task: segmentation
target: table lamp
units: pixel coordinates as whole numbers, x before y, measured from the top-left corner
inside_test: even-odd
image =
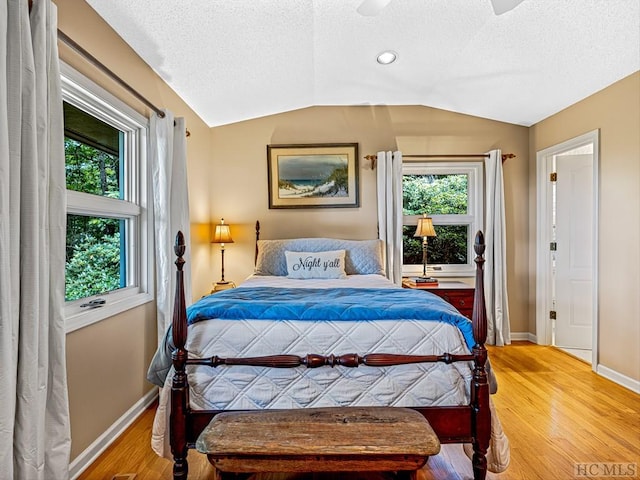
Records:
[[[423,217],[418,219],[418,222],[414,237],[422,237],[423,263],[423,273],[422,277],[427,279],[427,237],[435,237],[436,233],[432,222],[432,218],[425,215],[427,214],[423,214]]]
[[[220,224],[216,224],[214,235],[211,243],[216,243],[221,245],[222,264],[221,275],[221,280],[216,285],[226,285],[231,282],[225,281],[224,274],[224,263],[225,243],[234,243],[234,242],[230,234],[230,226],[224,223],[224,219],[222,217]]]

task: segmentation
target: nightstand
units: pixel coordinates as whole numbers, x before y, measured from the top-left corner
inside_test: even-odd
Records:
[[[457,281],[440,281],[437,286],[424,287],[418,288],[421,290],[426,290],[442,298],[456,308],[461,314],[470,319],[472,318],[474,296],[475,288],[463,282]],[[403,281],[403,288],[419,289],[409,285]]]

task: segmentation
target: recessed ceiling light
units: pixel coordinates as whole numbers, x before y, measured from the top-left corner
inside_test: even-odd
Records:
[[[387,51],[381,52],[377,57],[377,62],[383,65],[391,64],[397,60],[398,56],[394,51],[389,50]]]

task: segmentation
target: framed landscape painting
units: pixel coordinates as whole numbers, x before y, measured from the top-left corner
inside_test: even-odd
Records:
[[[342,143],[340,144],[278,145],[267,145],[269,194],[269,208],[312,208],[335,207],[359,207],[358,143]]]

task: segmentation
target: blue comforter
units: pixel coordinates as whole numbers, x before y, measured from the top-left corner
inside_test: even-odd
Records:
[[[446,322],[459,328],[470,350],[475,344],[471,321],[463,316],[451,305],[436,295],[423,291],[407,289],[387,289],[339,288],[321,289],[258,287],[243,287],[222,291],[205,297],[187,308],[187,320],[189,324],[209,319],[251,319],[276,321],[283,320],[331,321],[417,320]],[[165,340],[154,356],[147,375],[149,381],[161,386],[171,366],[171,353],[173,349],[171,338],[171,329],[167,329]]]
[[[342,288],[316,289],[294,288],[253,287],[230,289],[205,297],[187,309],[188,324],[212,318],[233,319],[332,321],[362,321],[407,319],[445,322],[459,327],[470,350],[475,344],[471,322],[463,316],[451,305],[435,295],[422,291],[406,289]]]

